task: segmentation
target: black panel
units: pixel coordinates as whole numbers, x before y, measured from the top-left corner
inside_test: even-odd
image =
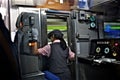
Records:
[[[101,57],[112,58],[118,60],[120,60],[120,39],[93,39],[95,40],[91,40],[91,44],[90,51],[89,55],[92,56],[96,57],[97,58],[103,58]]]

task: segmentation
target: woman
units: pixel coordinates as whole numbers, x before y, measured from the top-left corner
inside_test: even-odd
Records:
[[[48,68],[50,72],[54,73],[56,75],[61,79],[59,80],[70,80],[71,78],[71,76],[69,68],[67,64],[67,60],[69,59],[70,60],[74,60],[75,55],[66,44],[65,40],[63,39],[63,35],[61,31],[59,30],[55,30],[51,31],[48,35],[49,40],[50,39],[52,43],[45,46],[36,50],[35,54],[41,54],[47,56],[48,56],[49,66]]]

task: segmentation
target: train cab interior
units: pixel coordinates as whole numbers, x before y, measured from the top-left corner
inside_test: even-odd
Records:
[[[31,47],[31,43],[37,43],[37,47],[42,47],[46,45],[51,43],[48,38],[47,34],[53,30],[58,29],[64,34],[65,41],[70,48],[75,54],[75,59],[72,61],[68,61],[68,66],[70,70],[71,74],[71,80],[120,80],[120,9],[119,4],[120,6],[120,0],[28,0],[30,1],[24,0],[0,0],[0,55],[0,59],[1,67],[0,71],[4,80],[8,80],[8,78],[11,80],[58,80],[56,79],[46,79],[44,71],[46,68],[47,61],[46,57],[39,55],[33,55],[33,47]],[[22,29],[23,33],[16,37],[17,31]],[[22,21],[24,27],[20,29],[20,21]],[[17,40],[17,44],[13,41]],[[6,77],[10,75],[12,77]]]

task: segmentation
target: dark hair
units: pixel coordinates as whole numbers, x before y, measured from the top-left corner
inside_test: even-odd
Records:
[[[67,47],[65,40],[63,38],[63,33],[59,30],[55,29],[57,30],[54,30],[49,33],[48,32],[48,37],[50,40],[50,37],[54,35],[54,39],[55,38],[60,40],[60,44],[63,50],[65,50]]]

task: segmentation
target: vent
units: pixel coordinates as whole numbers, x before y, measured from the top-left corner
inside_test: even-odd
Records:
[[[35,6],[36,4],[36,0],[12,0],[12,5],[16,5],[29,6]]]

